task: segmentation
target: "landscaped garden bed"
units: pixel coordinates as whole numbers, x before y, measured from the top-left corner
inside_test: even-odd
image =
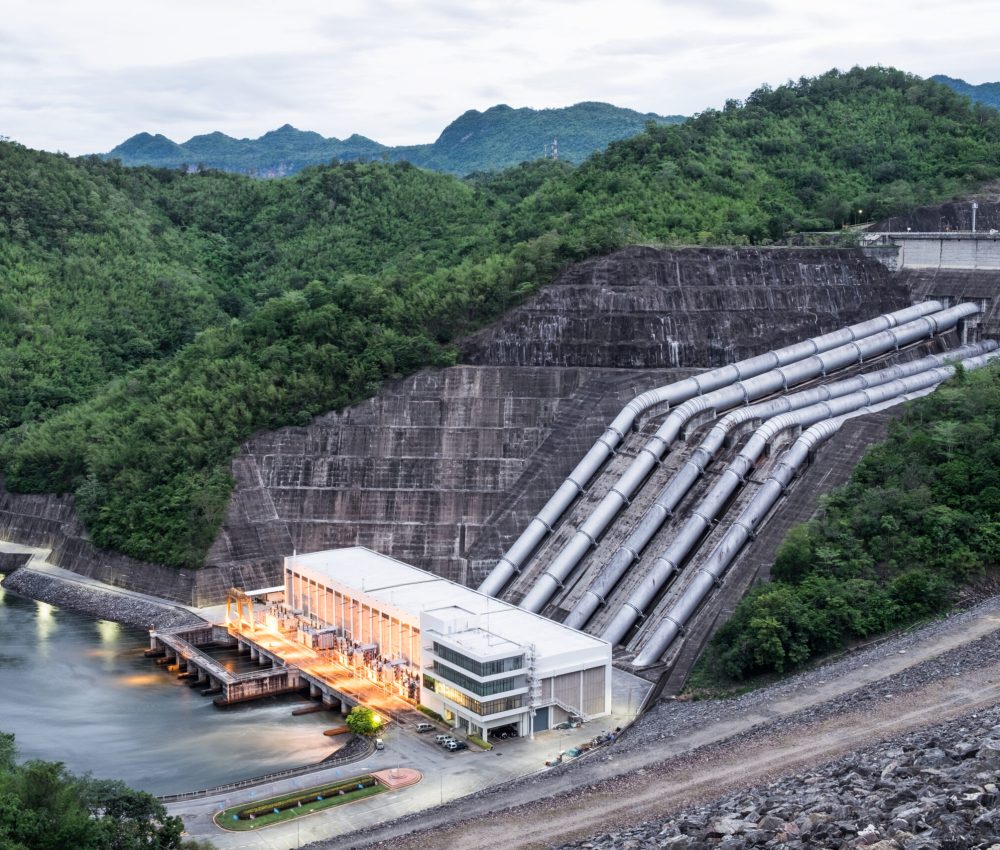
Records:
[[[327,808],[347,803],[389,790],[372,775],[364,775],[317,786],[297,792],[231,807],[218,814],[214,820],[224,829],[240,831],[261,828]]]

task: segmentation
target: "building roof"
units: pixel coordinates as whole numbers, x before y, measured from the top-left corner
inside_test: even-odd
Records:
[[[482,633],[474,639],[479,642],[486,633],[520,646],[533,644],[547,655],[556,647],[560,651],[607,648],[607,642],[420,569],[363,547],[350,547],[286,557],[286,566],[321,575],[418,618],[421,612],[448,619],[448,611],[453,609],[482,617],[480,629],[470,629],[446,636],[452,640],[473,638],[472,632]]]

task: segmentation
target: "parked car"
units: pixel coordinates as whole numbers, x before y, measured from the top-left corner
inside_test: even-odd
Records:
[[[384,750],[385,746],[383,738],[376,738],[375,743],[375,750]]]
[[[463,741],[453,739],[446,744],[446,749],[453,752],[456,751],[466,749],[468,748],[468,744]]]
[[[510,738],[518,737],[518,727],[514,724],[508,725],[491,729],[489,733],[491,738],[499,738],[503,740]]]
[[[447,733],[440,733],[435,736],[436,743],[440,744],[444,744],[449,740],[454,740],[453,736]]]
[[[416,724],[415,729],[416,733],[424,733],[432,731],[435,728],[434,725],[428,722],[421,722]]]

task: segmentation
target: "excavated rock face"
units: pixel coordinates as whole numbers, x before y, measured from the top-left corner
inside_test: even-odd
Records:
[[[829,249],[690,248],[671,250],[631,248],[572,267],[525,305],[508,313],[499,323],[467,339],[462,346],[463,362],[474,364],[640,368],[715,367],[891,309],[906,300],[902,290],[889,284],[886,271],[856,251]]]
[[[878,232],[895,231],[932,232],[967,231],[972,229],[972,199],[918,208],[905,214],[891,217],[872,226],[870,230]],[[979,200],[976,212],[976,231],[984,233],[992,230],[1000,230],[1000,204],[993,200]]]
[[[718,366],[907,305],[908,293],[883,266],[855,251],[808,249],[629,249],[572,267],[523,306],[462,344],[464,365],[415,375],[389,386],[368,402],[317,418],[311,426],[261,434],[245,443],[232,466],[237,485],[225,522],[207,557],[207,570],[179,573],[94,549],[66,499],[0,493],[0,538],[52,548],[56,563],[113,582],[199,603],[220,600],[231,584],[260,587],[278,582],[283,557],[289,553],[360,544],[456,580],[474,581],[496,560],[626,402],[642,391],[706,367]]]

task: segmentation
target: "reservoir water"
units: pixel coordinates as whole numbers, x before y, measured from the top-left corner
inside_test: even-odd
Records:
[[[20,757],[64,762],[74,773],[90,772],[96,777],[121,779],[133,786],[157,794],[195,790],[321,760],[333,751],[332,740],[321,733],[334,724],[334,716],[324,712],[292,718],[291,710],[304,701],[290,696],[218,710],[211,701],[142,655],[149,645],[147,633],[51,607],[0,588],[0,731],[15,733]]]

